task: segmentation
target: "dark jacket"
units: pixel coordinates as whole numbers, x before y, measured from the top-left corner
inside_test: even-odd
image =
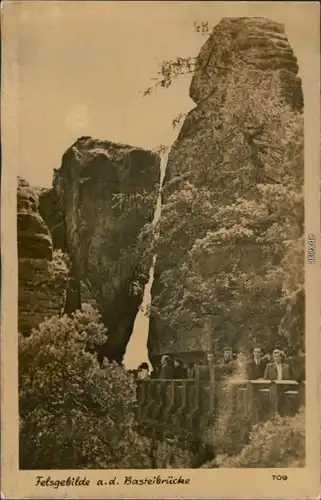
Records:
[[[176,379],[182,379],[186,378],[187,374],[187,372],[184,366],[181,363],[177,366],[173,366],[173,371],[175,380]]]
[[[305,380],[305,357],[301,355],[296,356],[287,358],[286,362],[290,365],[290,369],[292,376],[293,379],[299,382],[301,382]]]
[[[267,365],[268,361],[267,359],[261,359],[260,358],[258,366],[255,362],[254,358],[252,358],[247,364],[246,370],[247,378],[250,380],[255,380],[260,378],[264,378],[265,369]]]
[[[160,378],[163,379],[170,379],[174,378],[174,371],[173,366],[169,365],[163,365],[161,368],[160,374]]]

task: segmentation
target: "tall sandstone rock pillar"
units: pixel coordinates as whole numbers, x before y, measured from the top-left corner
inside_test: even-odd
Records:
[[[190,96],[197,105],[187,115],[169,156],[163,191],[163,206],[173,199],[169,197],[183,189],[187,181],[197,189],[202,188],[202,183],[197,180],[196,171],[210,169],[216,194],[217,206],[235,201],[235,196],[232,189],[226,194],[226,186],[234,180],[230,177],[224,178],[224,172],[215,157],[211,156],[212,145],[211,132],[216,138],[220,133],[222,145],[226,135],[224,118],[225,104],[225,85],[231,73],[240,68],[255,88],[272,78],[277,78],[280,84],[281,93],[288,105],[294,110],[302,111],[303,105],[303,97],[296,58],[285,34],[283,25],[263,18],[225,18],[217,25],[201,49],[196,61],[195,70],[190,88]],[[211,325],[207,324],[193,328],[188,325],[174,328],[165,320],[162,312],[172,307],[174,316],[176,307],[170,285],[166,290],[167,273],[182,267],[185,257],[195,240],[190,238],[187,231],[180,231],[176,219],[177,229],[173,230],[164,211],[164,219],[160,226],[160,235],[166,237],[165,232],[173,234],[167,255],[165,250],[158,258],[152,290],[152,308],[148,346],[151,360],[167,352],[187,360],[206,359],[204,353],[212,348]],[[245,272],[251,268],[252,263],[260,259],[260,249],[255,244],[246,246],[242,256]],[[235,323],[228,321],[221,327],[226,331],[230,330],[233,338]],[[235,74],[235,92],[242,83]],[[220,263],[214,260],[211,265],[219,271]],[[225,150],[225,163],[229,162],[228,146]],[[184,288],[183,282],[176,282],[175,289]],[[200,226],[198,237],[205,237]],[[230,114],[238,114],[237,110],[230,110]],[[241,90],[239,94],[239,102],[243,99]],[[154,305],[158,311],[153,312]],[[217,189],[220,184],[223,190]],[[222,257],[226,259],[228,252]]]
[[[121,361],[131,334],[136,316],[143,297],[144,286],[148,279],[149,266],[142,263],[139,248],[139,235],[145,224],[152,222],[157,198],[160,170],[160,158],[151,152],[138,148],[106,141],[95,140],[90,137],[81,137],[63,155],[61,167],[55,173],[53,184],[53,194],[64,220],[66,248],[71,260],[73,275],[87,288],[99,307],[104,323],[108,329],[108,341],[103,354],[111,360]]]

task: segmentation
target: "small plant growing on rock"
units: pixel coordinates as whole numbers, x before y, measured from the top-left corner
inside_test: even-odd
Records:
[[[70,262],[69,258],[67,254],[62,252],[59,248],[53,251],[53,260],[49,264],[50,268],[54,281],[60,284],[65,284],[69,276]]]

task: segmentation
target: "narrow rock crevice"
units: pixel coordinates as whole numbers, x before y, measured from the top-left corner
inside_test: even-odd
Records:
[[[142,362],[148,362],[151,368],[152,365],[149,358],[148,349],[149,321],[149,316],[148,312],[151,304],[151,291],[154,281],[155,266],[157,259],[157,254],[153,255],[152,264],[149,271],[149,279],[144,289],[143,299],[136,316],[132,333],[128,342],[124,359],[124,364],[127,369],[135,369]],[[165,178],[168,155],[164,153],[161,155],[160,172],[160,180],[158,196],[152,224],[155,227],[159,221],[161,216],[162,202],[162,192]],[[155,234],[155,238],[157,238],[157,234]]]

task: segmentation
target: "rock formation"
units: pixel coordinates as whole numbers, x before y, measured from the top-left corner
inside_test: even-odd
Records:
[[[17,224],[19,289],[18,296],[19,312],[18,323],[19,333],[28,334],[46,318],[56,314],[60,314],[64,306],[65,296],[65,282],[66,276],[64,272],[60,272],[56,265],[56,257],[53,252],[51,237],[47,227],[40,215],[38,210],[39,202],[37,192],[24,180],[19,177],[17,196]]]
[[[167,202],[170,195],[184,188],[186,179],[198,189],[203,186],[196,177],[197,166],[205,170],[210,168],[218,204],[233,201],[234,192],[230,191],[231,199],[227,199],[223,183],[222,192],[218,188],[221,182],[226,183],[223,172],[218,168],[219,162],[211,157],[211,134],[221,135],[222,146],[228,162],[229,150],[223,148],[224,131],[225,123],[221,116],[225,101],[225,84],[232,72],[237,73],[238,69],[246,69],[246,77],[258,87],[269,79],[278,78],[281,95],[293,109],[301,111],[303,107],[303,97],[296,58],[285,34],[283,25],[263,18],[225,18],[217,25],[201,49],[196,62],[195,70],[190,88],[190,96],[197,106],[189,112],[169,155],[163,191],[163,207]],[[158,257],[152,293],[152,306],[157,303],[158,313],[151,313],[148,347],[152,359],[164,353],[173,353],[189,360],[188,352],[192,351],[201,358],[205,358],[204,353],[209,350],[208,328],[180,329],[173,329],[164,321],[161,311],[168,306],[173,299],[169,288],[167,295],[162,293],[164,288],[161,277],[169,270],[182,266],[183,254],[176,258],[173,251]],[[252,263],[263,258],[257,245],[249,244],[242,249],[238,257],[242,259],[244,270],[249,269]],[[186,254],[191,248],[188,233],[176,231],[175,236],[171,241],[171,247],[176,248],[179,255],[179,245],[183,246]],[[233,322],[228,321],[222,327],[225,332],[231,329],[231,339],[235,333]],[[236,73],[235,84],[240,84]],[[211,266],[218,266],[213,259]],[[224,248],[221,261],[224,257]]]
[[[58,249],[64,252],[66,251],[66,238],[65,231],[64,216],[62,212],[58,207],[57,200],[54,193],[53,189],[39,188],[38,187],[37,192],[39,199],[39,205],[38,209],[40,214],[47,226],[50,232],[54,249]]]
[[[159,167],[160,161],[157,155],[139,148],[105,141],[94,140],[90,137],[81,137],[63,155],[61,167],[55,173],[51,197],[57,199],[57,207],[63,215],[66,248],[71,260],[72,275],[77,278],[80,292],[87,287],[92,297],[97,303],[108,331],[108,343],[105,347],[105,355],[111,359],[121,361],[131,334],[135,318],[142,300],[144,286],[148,279],[149,265],[141,262],[138,238],[142,228],[153,219],[160,173]],[[57,245],[63,244],[61,235],[57,234]],[[59,224],[59,215],[55,216],[52,225]],[[48,195],[46,202],[49,208]]]
[[[249,69],[259,70],[265,73],[278,72],[283,83],[285,96],[294,107],[301,109],[303,105],[303,97],[301,85],[301,80],[298,76],[298,65],[297,60],[289,43],[282,24],[263,18],[255,17],[251,18],[225,18],[216,26],[208,39],[203,46],[198,56],[195,71],[190,88],[190,96],[197,105],[210,97],[217,90],[217,84],[222,82],[233,68],[236,63],[242,63]]]
[[[150,262],[143,261],[142,244],[139,237],[144,226],[152,221],[156,203],[160,161],[157,155],[139,148],[82,136],[63,155],[61,167],[55,171],[52,189],[33,189],[20,179],[18,194],[19,298],[19,330],[26,334],[45,317],[62,311],[70,313],[86,301],[97,304],[109,333],[109,339],[103,353],[111,359],[122,360],[143,295],[144,286],[148,280]],[[211,168],[217,204],[231,202],[236,198],[231,190],[229,196],[218,188],[221,182],[226,183],[223,173],[213,165],[211,135],[223,143],[225,123],[222,114],[226,98],[225,88],[231,74],[236,74],[235,84],[238,85],[238,71],[246,68],[246,77],[258,87],[277,76],[284,99],[294,109],[301,111],[304,105],[297,61],[281,24],[262,18],[231,18],[221,20],[199,52],[189,94],[197,106],[188,113],[169,156],[163,191],[163,206],[167,203],[170,195],[183,189],[186,181],[192,183],[197,190],[203,186],[198,178],[196,165],[204,170]],[[164,353],[184,354],[187,361],[196,353],[204,360],[206,352],[211,349],[212,325],[193,328],[186,334],[185,328],[172,330],[161,315],[155,315],[152,308],[148,346],[152,359]],[[167,271],[182,265],[182,255],[191,249],[189,234],[178,231],[164,255],[158,256],[152,293],[152,307],[161,295],[163,287],[161,278]],[[71,262],[67,287],[54,277],[53,248],[68,253]],[[260,259],[260,251],[256,244],[248,243],[238,249],[240,261],[245,270],[256,260]],[[167,307],[173,298],[169,292],[162,297],[161,307]],[[222,327],[224,331],[231,330],[232,338],[234,329],[233,321],[227,320]],[[222,257],[212,255],[212,261],[204,266],[215,267]],[[251,124],[242,124],[244,138],[246,130],[249,136]],[[229,151],[222,146],[228,162]]]

